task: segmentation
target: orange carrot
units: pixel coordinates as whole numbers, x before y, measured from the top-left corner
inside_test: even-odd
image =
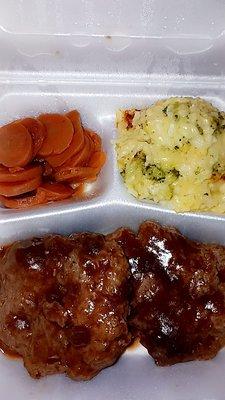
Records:
[[[91,142],[90,138],[87,136],[85,136],[84,143],[84,147],[80,150],[81,151],[73,156],[63,164],[62,168],[64,168],[64,166],[70,167],[81,166],[85,166],[89,159],[92,153],[92,149]]]
[[[23,182],[12,183],[0,183],[0,195],[6,196],[7,197],[11,197],[16,196],[32,191],[36,189],[40,186],[41,182],[41,178],[42,177],[38,176],[34,178]]]
[[[0,128],[0,163],[7,167],[22,167],[26,165],[30,161],[32,157],[33,147],[32,139],[30,134],[26,128],[19,122],[15,122],[4,126]]]
[[[60,154],[56,155],[51,155],[47,157],[46,158],[47,162],[54,168],[55,168],[59,167],[67,162],[70,158],[76,154],[78,154],[77,151],[77,137],[75,133],[72,140],[72,141],[70,145],[65,151]]]
[[[22,167],[9,167],[8,170],[11,174],[12,173],[23,171],[25,169]]]
[[[84,195],[84,183],[79,184],[75,189],[74,189],[72,197],[77,199],[81,199]]]
[[[82,198],[84,194],[84,183],[95,181],[106,160],[106,154],[102,151],[101,138],[94,132],[82,127],[79,111],[73,110],[64,116],[57,114],[43,114],[36,118],[25,118],[4,126],[0,130],[0,196],[3,206],[11,208],[24,208],[39,204],[65,199],[71,197]],[[36,165],[27,165],[30,161],[37,157]],[[42,176],[49,181],[52,183],[42,183]]]
[[[55,168],[59,167],[64,164],[72,157],[76,158],[76,155],[81,151],[85,144],[85,138],[82,126],[81,125],[80,116],[78,112],[77,111],[73,111],[67,114],[66,114],[73,124],[74,130],[74,135],[69,147],[63,152],[60,154],[47,156],[46,159],[51,166]]]
[[[66,114],[66,115],[71,121],[73,125],[75,138],[76,138],[76,144],[74,154],[80,151],[84,145],[84,134],[83,129],[81,123],[80,115],[78,111],[76,110],[74,110]]]
[[[7,183],[14,182],[19,182],[26,181],[32,179],[36,177],[41,177],[42,169],[40,166],[29,166],[31,167],[26,167],[22,169],[17,172],[10,172],[8,168],[4,167],[0,167],[0,182],[9,182]]]
[[[23,209],[37,205],[45,203],[46,200],[45,193],[37,189],[37,191],[35,195],[29,195],[25,197],[21,198],[20,197],[8,198],[4,196],[0,196],[0,200],[5,207],[13,209]]]
[[[45,183],[40,186],[38,190],[42,191],[45,195],[46,201],[55,201],[65,199],[69,197],[73,194],[73,190],[70,186],[59,183]]]
[[[74,156],[71,160],[71,161],[70,165],[74,167],[77,166],[85,166],[90,158],[90,157],[92,153],[91,142],[89,137],[87,135],[85,138],[85,144],[82,150],[78,153],[76,157]]]
[[[46,137],[38,153],[39,156],[44,157],[48,156],[52,154],[59,154],[66,150],[66,149],[70,144],[72,140],[74,131],[73,125],[69,118],[66,117],[59,114],[43,114],[38,117],[38,120],[45,126],[46,132]]]
[[[44,126],[39,120],[32,118],[27,118],[20,120],[20,122],[29,132],[33,140],[33,158],[34,158],[42,146],[43,143],[46,136],[46,131]]]
[[[102,151],[98,151],[94,153],[93,154],[90,159],[88,165],[90,166],[88,167],[96,168],[100,170],[102,168],[106,161],[106,154]]]
[[[101,150],[102,142],[102,141],[99,135],[95,132],[91,130],[87,129],[85,129],[86,134],[89,136],[92,142],[93,147],[93,151],[99,151]]]
[[[96,176],[96,173],[98,173],[98,169],[89,167],[65,167],[55,173],[55,180],[58,181],[65,181],[80,182],[87,181],[92,178]]]
[[[39,159],[40,165],[41,165],[43,169],[42,173],[43,177],[52,178],[53,173],[53,169],[48,163],[46,160],[42,160],[40,161]]]

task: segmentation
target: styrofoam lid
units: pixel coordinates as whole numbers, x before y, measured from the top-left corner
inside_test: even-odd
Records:
[[[145,37],[165,38],[170,37],[183,37],[203,39],[215,38],[222,34],[225,28],[225,0],[122,0],[63,0],[6,0],[0,0],[0,28],[4,31],[12,33],[25,34],[83,35]]]

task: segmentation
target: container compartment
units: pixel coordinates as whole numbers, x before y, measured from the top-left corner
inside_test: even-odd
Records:
[[[0,0],[0,125],[5,124],[14,119],[46,112],[63,112],[76,108],[80,111],[83,124],[99,133],[108,156],[107,161],[94,187],[94,195],[85,201],[74,201],[70,200],[50,204],[23,211],[0,208],[0,245],[16,240],[55,232],[65,234],[77,231],[94,231],[108,233],[121,226],[129,226],[135,230],[142,221],[150,219],[178,227],[185,235],[197,240],[225,244],[225,216],[193,213],[178,214],[155,204],[138,201],[127,193],[118,172],[112,141],[115,137],[115,112],[118,108],[145,107],[160,98],[172,96],[201,96],[225,112],[225,61],[224,56],[225,34],[225,5],[223,0],[166,0],[126,0],[122,1],[114,0],[68,0],[63,2],[59,0]],[[2,398],[22,400],[62,400],[70,398],[75,400],[106,399],[137,400],[224,400],[224,380],[225,350],[221,351],[216,358],[210,361],[185,363],[163,368],[156,367],[142,346],[126,352],[116,365],[103,371],[93,381],[81,383],[74,382],[63,376],[53,376],[36,381],[29,378],[21,362],[11,360],[5,356],[0,357],[0,389]]]
[[[24,83],[5,86],[5,91],[0,100],[1,112],[1,118],[0,123],[7,123],[13,118],[18,118],[28,115],[36,115],[42,112],[64,112],[71,109],[76,108],[80,111],[83,125],[98,131],[103,140],[103,145],[108,157],[107,162],[93,188],[93,196],[83,201],[68,200],[57,203],[53,203],[26,210],[12,210],[0,208],[0,226],[1,242],[8,242],[15,239],[44,234],[51,232],[66,233],[85,230],[108,232],[121,226],[129,226],[135,229],[143,220],[150,219],[158,220],[162,223],[176,226],[185,234],[196,239],[214,242],[225,243],[224,234],[225,228],[223,215],[193,213],[177,214],[154,203],[138,201],[128,193],[117,170],[113,141],[116,137],[115,120],[116,109],[134,107],[141,108],[151,104],[160,98],[172,96],[200,96],[211,102],[220,109],[225,110],[225,90],[215,82],[189,81],[177,82],[170,80],[163,82],[159,80],[145,83],[101,82],[102,81],[90,82],[65,83],[61,82],[53,83],[47,81],[37,85],[28,83]],[[206,223],[209,229],[203,229]]]
[[[52,93],[46,85],[38,90],[34,88],[18,87],[16,91],[5,93],[0,100],[1,114],[1,124],[7,123],[13,120],[28,116],[37,116],[42,113],[51,112],[64,113],[74,109],[80,110],[82,122],[84,126],[97,132],[103,140],[103,147],[108,153],[107,161],[97,181],[92,184],[88,184],[87,191],[87,201],[96,197],[104,197],[109,190],[109,184],[113,184],[113,176],[111,176],[112,166],[112,153],[110,141],[110,132],[105,131],[103,136],[103,129],[101,121],[101,115],[93,102],[92,106],[90,109],[88,99],[91,95],[78,92],[59,92],[60,88],[52,87]],[[18,210],[14,211],[3,208],[0,208],[0,215],[3,214],[5,218],[9,217],[14,214],[16,219],[24,212]],[[67,200],[58,204],[72,204],[83,204],[83,201],[73,200]],[[55,205],[40,206],[37,208],[49,210],[55,207]],[[32,210],[28,210],[28,214],[32,215]]]

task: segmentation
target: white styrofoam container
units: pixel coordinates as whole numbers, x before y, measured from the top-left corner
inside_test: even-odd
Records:
[[[121,226],[136,228],[143,220],[152,219],[162,223],[176,226],[185,234],[194,239],[225,244],[225,216],[193,213],[177,214],[156,205],[137,201],[126,192],[117,171],[112,141],[116,134],[114,126],[115,112],[120,107],[143,107],[162,97],[173,96],[201,96],[225,111],[225,0],[30,0],[0,0],[0,125],[17,118],[44,112],[64,112],[76,107],[81,113],[83,124],[99,132],[109,158],[94,188],[94,196],[85,201],[77,202],[71,200],[22,211],[0,209],[0,244],[35,235],[43,235],[51,232],[66,233],[85,231],[109,232]],[[205,362],[191,362],[163,368],[156,367],[144,349],[140,347],[135,350],[128,350],[116,365],[105,370],[90,382],[76,383],[63,376],[54,376],[35,381],[28,376],[21,362],[0,357],[0,399],[61,400],[70,398],[76,400],[104,399],[143,400],[225,400],[225,351],[221,351],[215,359]]]

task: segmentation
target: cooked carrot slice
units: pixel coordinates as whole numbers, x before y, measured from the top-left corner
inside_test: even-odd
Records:
[[[84,183],[79,184],[75,189],[74,189],[72,197],[75,198],[82,198],[84,195]]]
[[[51,166],[55,168],[60,167],[60,166],[65,164],[73,155],[76,160],[76,155],[82,150],[85,144],[85,137],[82,126],[81,125],[80,116],[78,112],[76,111],[71,111],[73,112],[67,114],[68,118],[70,118],[73,124],[74,128],[74,133],[72,141],[70,145],[65,151],[60,154],[56,155],[51,155],[47,157],[46,158],[46,159]]]
[[[95,132],[91,130],[87,129],[85,129],[85,133],[90,136],[93,146],[93,151],[99,151],[101,150],[102,142],[102,141],[99,135]]]
[[[79,182],[82,183],[91,183],[96,181],[97,177],[97,173],[89,175],[82,177],[84,178],[80,178]]]
[[[65,199],[72,196],[73,192],[73,190],[70,186],[61,184],[59,183],[44,183],[46,184],[42,184],[39,188],[39,190],[44,192],[46,199],[46,201],[53,201]]]
[[[8,169],[10,173],[14,173],[17,172],[22,171],[25,169],[22,167],[9,167]],[[5,168],[4,166],[3,168]]]
[[[30,167],[26,167],[17,172],[10,172],[8,168],[4,167],[5,168],[0,168],[0,182],[9,182],[7,183],[14,182],[21,182],[26,181],[32,179],[36,177],[41,177],[42,169],[40,166],[32,166]]]
[[[52,177],[53,174],[53,170],[51,166],[50,166],[46,160],[45,159],[43,166],[43,176],[46,177]]]
[[[24,182],[10,183],[0,183],[0,195],[6,196],[7,197],[11,197],[16,196],[32,191],[36,189],[40,186],[41,182],[41,178],[42,177],[38,176],[34,178]]]
[[[106,161],[106,154],[102,151],[98,151],[94,153],[93,154],[90,159],[88,165],[93,168],[98,168],[100,170],[102,168]]]
[[[85,138],[85,144],[83,148],[76,156],[72,157],[70,165],[74,167],[79,166],[86,166],[86,165],[92,154],[92,150],[90,138],[87,135]],[[68,162],[69,164],[69,161]]]
[[[66,168],[60,170],[55,173],[55,180],[58,181],[65,181],[80,182],[85,181],[94,177],[94,175],[95,177],[98,170],[96,168],[86,167],[64,167]]]
[[[30,161],[32,157],[33,148],[31,135],[28,131],[22,124],[18,122],[14,122],[4,126],[0,128],[0,163],[7,167],[22,167],[26,165]]]
[[[37,191],[35,195],[30,195],[20,198],[21,197],[8,198],[4,196],[0,196],[0,200],[5,207],[13,209],[23,209],[37,205],[45,203],[46,201],[45,193],[37,189]]]
[[[76,143],[75,150],[73,154],[75,154],[75,152],[79,152],[82,148],[84,145],[84,134],[83,129],[81,123],[80,115],[78,111],[76,110],[74,110],[66,114],[66,115],[71,121],[73,125],[75,138],[76,138]]]
[[[40,204],[43,204],[49,201],[55,201],[65,199],[72,196],[74,191],[70,186],[57,183],[49,184],[45,183],[38,187],[35,195],[22,197],[18,197],[8,198],[4,196],[0,196],[0,200],[5,207],[10,208],[26,208]]]
[[[42,146],[43,143],[46,136],[46,131],[44,126],[39,120],[32,118],[27,118],[20,120],[20,122],[29,132],[33,140],[33,158],[35,157]]]
[[[72,141],[70,145],[65,151],[60,154],[56,155],[51,155],[47,157],[46,158],[47,162],[53,167],[55,168],[65,164],[73,155],[77,154],[77,138],[75,134],[74,135]]]
[[[85,136],[84,140],[84,144],[83,148],[79,152],[74,155],[69,159],[62,165],[62,168],[66,167],[85,166],[89,159],[92,154],[92,150],[91,139],[87,136]]]
[[[74,131],[73,125],[69,118],[65,116],[58,114],[43,114],[38,117],[38,120],[45,126],[46,132],[46,137],[37,155],[44,157],[48,156],[52,154],[59,154],[63,152],[69,146],[71,142],[73,137]]]

